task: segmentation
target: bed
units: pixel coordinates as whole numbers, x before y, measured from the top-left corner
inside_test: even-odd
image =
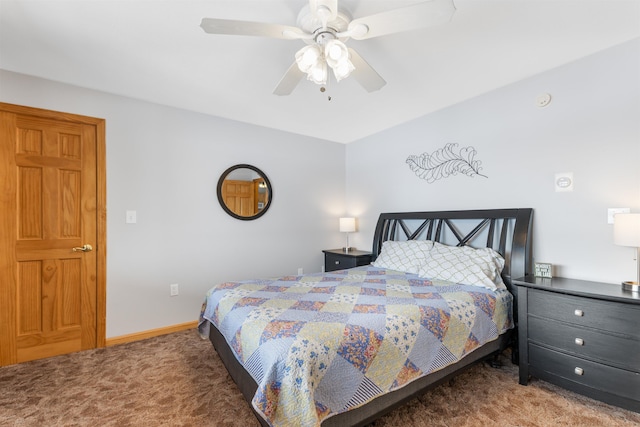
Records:
[[[207,293],[200,316],[199,329],[201,334],[209,338],[233,379],[263,426],[360,426],[368,424],[398,406],[480,361],[494,357],[508,346],[515,346],[516,294],[510,281],[531,272],[531,241],[532,209],[519,209],[386,213],[379,215],[372,246],[372,264],[345,270],[268,279],[221,283]]]

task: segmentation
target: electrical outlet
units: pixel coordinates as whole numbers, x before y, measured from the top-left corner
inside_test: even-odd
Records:
[[[171,284],[170,287],[170,296],[175,296],[179,295],[179,285],[177,284]]]
[[[303,274],[303,268],[301,267],[298,268],[298,273],[296,274],[301,275]]]

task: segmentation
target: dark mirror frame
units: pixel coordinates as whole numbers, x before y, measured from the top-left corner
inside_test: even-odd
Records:
[[[273,199],[273,190],[270,181],[264,172],[257,167],[247,164],[238,164],[233,166],[232,166],[223,172],[218,181],[217,188],[217,197],[221,206],[226,213],[235,218],[241,220],[254,220],[264,215],[269,208]],[[230,210],[226,205],[222,197],[222,187],[225,180],[230,173],[238,169],[249,169],[257,173],[259,176],[263,178],[267,187],[268,195],[269,196],[265,205],[259,212],[251,216],[241,216]]]

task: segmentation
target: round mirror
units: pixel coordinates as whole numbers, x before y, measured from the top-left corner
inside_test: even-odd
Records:
[[[235,218],[242,220],[251,220],[256,219],[263,215],[270,206],[273,194],[271,185],[266,175],[259,169],[253,166],[245,164],[240,164],[228,168],[221,176],[218,182],[217,189],[217,197],[223,209],[230,215]]]

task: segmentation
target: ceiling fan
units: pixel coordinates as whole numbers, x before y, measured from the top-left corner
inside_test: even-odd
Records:
[[[338,6],[338,0],[309,0],[309,4],[303,7],[297,18],[297,27],[278,24],[211,18],[203,18],[200,25],[206,33],[215,34],[259,36],[281,39],[300,40],[308,44],[296,53],[294,62],[289,68],[274,90],[275,95],[289,95],[304,76],[316,84],[325,85],[329,77],[328,68],[332,70],[336,80],[340,81],[350,75],[369,92],[381,89],[386,83],[384,79],[353,49],[346,46],[345,42],[349,39],[361,40],[428,27],[450,21],[456,9],[452,0],[432,0],[359,18],[353,19],[346,10]]]

